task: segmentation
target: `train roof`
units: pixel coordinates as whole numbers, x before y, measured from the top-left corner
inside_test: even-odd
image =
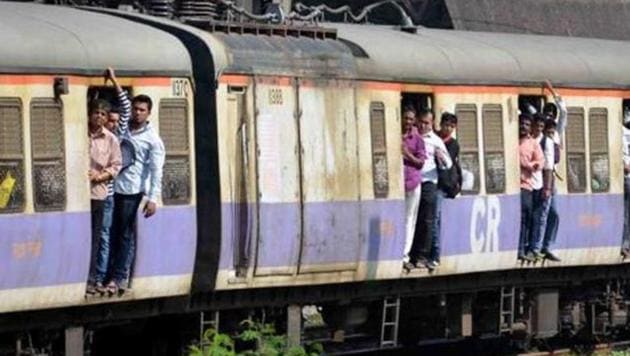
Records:
[[[113,66],[121,73],[132,75],[189,75],[192,71],[190,57],[184,46],[173,36],[161,30],[115,17],[67,7],[0,1],[0,73],[48,73],[71,74],[100,74],[108,66]]]
[[[386,26],[347,25],[337,24],[338,37],[356,45],[359,77],[368,79],[409,82],[460,84],[517,85],[538,84],[545,79],[551,80],[554,84],[571,87],[591,87],[595,88],[630,87],[630,43],[622,41],[567,37],[497,33],[471,32],[419,28],[417,33],[408,33]]]

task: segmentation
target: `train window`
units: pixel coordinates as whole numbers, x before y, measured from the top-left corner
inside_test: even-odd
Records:
[[[462,194],[475,194],[479,192],[479,154],[477,128],[477,112],[476,105],[472,104],[457,104],[455,110],[458,120],[457,137],[460,147],[460,156],[459,158],[463,177]]]
[[[591,190],[594,192],[605,192],[609,190],[610,180],[608,150],[608,114],[606,108],[591,108],[589,111],[589,132],[591,180]]]
[[[566,139],[567,145],[566,149],[567,161],[567,173],[568,189],[569,193],[582,193],[586,191],[586,167],[585,130],[585,124],[584,109],[580,107],[568,107],[568,122],[566,130]]]
[[[63,111],[61,102],[54,99],[43,98],[31,100],[31,122],[30,126],[31,134],[32,167],[32,175],[34,191],[34,203],[35,211],[48,211],[63,210],[66,204],[66,180]]]
[[[191,194],[189,150],[189,144],[188,107],[186,99],[162,99],[160,102],[159,113],[159,131],[164,143],[166,152],[166,156],[163,173],[162,195],[162,199],[165,205],[172,205],[185,204],[189,203]]]
[[[495,104],[485,104],[482,108],[482,122],[484,146],[485,175],[486,193],[503,193],[505,190],[505,169],[504,142],[502,114],[502,106]]]
[[[13,213],[23,211],[25,202],[24,185],[24,154],[22,120],[22,104],[19,98],[0,98],[0,213]]]
[[[372,102],[370,105],[370,124],[372,151],[372,162],[373,180],[374,194],[375,198],[384,198],[388,197],[389,187],[388,166],[387,157],[386,132],[385,117],[385,105],[381,102]]]

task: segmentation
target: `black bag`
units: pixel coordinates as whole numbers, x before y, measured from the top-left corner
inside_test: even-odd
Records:
[[[436,157],[436,163],[438,175],[438,188],[444,192],[446,198],[452,199],[456,197],[461,191],[462,181],[461,169],[458,161],[454,161],[450,169],[444,169],[440,168],[440,165]]]

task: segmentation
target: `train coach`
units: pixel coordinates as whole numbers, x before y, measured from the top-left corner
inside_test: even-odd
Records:
[[[622,109],[630,95],[630,45],[623,42],[575,38],[479,33],[363,25],[329,24],[323,28],[201,23],[194,26],[124,12],[0,2],[0,182],[14,180],[8,202],[0,210],[0,313],[134,301],[223,291],[302,286],[310,288],[356,282],[444,278],[449,276],[492,271],[623,264],[620,251],[623,220]],[[121,83],[131,94],[148,94],[156,104],[150,117],[167,147],[163,191],[157,215],[149,219],[140,218],[131,292],[120,297],[84,299],[90,257],[87,108],[89,98],[111,96],[112,88],[103,85],[102,70],[110,65],[117,69]],[[460,196],[442,205],[442,265],[432,273],[422,270],[404,273],[401,267],[404,241],[404,194],[401,153],[401,103],[455,112],[459,119],[457,138],[461,146],[461,167],[471,173],[473,184]],[[542,103],[550,99],[540,85],[547,78],[555,84],[569,107],[566,146],[559,167],[558,200],[560,227],[556,247],[561,263],[521,265],[516,259],[520,220],[518,144],[518,109],[523,102]]]

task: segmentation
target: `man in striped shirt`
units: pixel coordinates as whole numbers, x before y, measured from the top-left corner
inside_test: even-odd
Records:
[[[108,276],[112,246],[110,236],[110,232],[113,220],[114,204],[114,179],[107,180],[107,196],[104,201],[103,210],[103,215],[95,267],[94,276],[95,285],[93,289],[89,288],[87,292],[91,294],[97,291],[104,294],[107,291],[103,283]],[[105,128],[119,137],[121,132],[127,128],[131,113],[131,104],[126,91],[124,91],[118,82],[113,69],[108,68],[105,73],[105,81],[111,81],[115,88],[117,93],[118,99],[117,105],[112,106],[105,124]],[[123,158],[123,169],[127,163]]]

